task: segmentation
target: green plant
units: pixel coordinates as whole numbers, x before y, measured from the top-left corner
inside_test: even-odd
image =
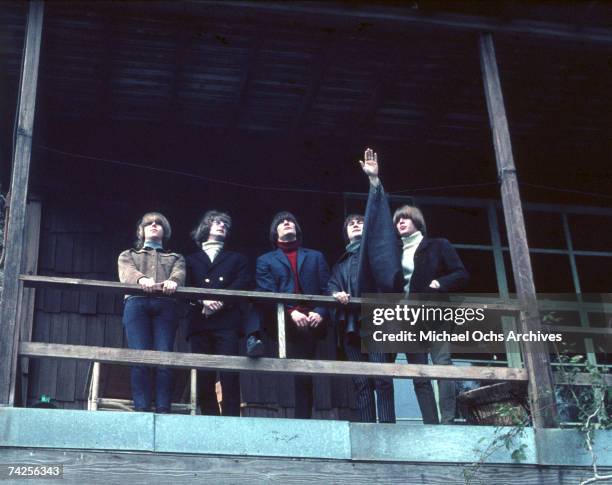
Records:
[[[500,450],[505,449],[510,452],[513,462],[520,463],[526,459],[526,444],[520,442],[524,436],[526,427],[529,423],[529,417],[526,418],[521,410],[515,406],[507,404],[500,404],[497,409],[498,416],[504,421],[509,421],[513,424],[510,426],[497,426],[494,431],[495,436],[491,442],[483,449],[478,447],[473,450],[480,456],[478,460],[463,468],[463,474],[466,485],[472,484],[476,478],[481,466],[495,453]],[[481,438],[478,443],[482,445],[487,438]]]
[[[578,410],[579,431],[583,434],[585,448],[590,453],[593,476],[580,482],[580,485],[585,485],[596,482],[612,481],[612,475],[600,475],[598,468],[598,457],[594,450],[594,443],[596,432],[600,430],[612,429],[612,420],[609,409],[609,400],[612,396],[612,386],[608,385],[606,381],[607,372],[587,361],[583,366],[577,366],[585,360],[583,355],[568,356],[561,354],[559,358],[561,373],[565,380],[569,384],[568,389],[572,399],[572,403]],[[579,391],[574,384],[581,368],[584,368],[589,377],[590,386],[583,386]]]

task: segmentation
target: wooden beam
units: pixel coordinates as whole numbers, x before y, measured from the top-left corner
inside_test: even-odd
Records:
[[[419,25],[471,32],[491,32],[517,35],[534,36],[562,40],[608,44],[612,44],[612,28],[581,27],[576,25],[521,19],[496,19],[491,17],[445,13],[439,10],[425,13],[417,9],[402,7],[352,5],[348,8],[336,2],[305,2],[301,3],[289,2],[254,1],[204,0],[190,6],[196,15],[198,9],[205,9],[211,6],[217,6],[227,9],[239,9],[245,12],[251,11],[270,14],[311,15],[320,22],[327,17],[336,17],[342,20],[351,19],[361,22],[373,22],[384,23],[386,28],[393,23],[412,25]]]
[[[22,272],[29,274],[36,274],[38,266],[38,258],[40,238],[42,204],[40,200],[32,200],[28,202],[26,212],[25,243],[25,254],[23,260]],[[18,307],[19,315],[20,340],[27,341],[31,341],[34,316],[35,289],[23,289],[20,306]],[[29,363],[27,357],[20,360],[20,378],[21,402],[24,406],[27,401],[28,383]]]
[[[78,360],[97,361],[103,363],[156,366],[191,369],[191,368],[228,371],[339,376],[361,375],[368,377],[420,378],[457,380],[527,381],[527,370],[501,367],[455,366],[410,364],[386,364],[363,362],[268,358],[254,358],[238,356],[229,356],[115,348],[33,342],[20,342],[19,347],[19,355],[30,357],[66,358]]]
[[[10,213],[7,230],[7,245],[5,249],[4,285],[0,313],[0,406],[12,406],[14,402],[17,356],[17,346],[19,339],[19,328],[17,320],[18,306],[20,298],[20,282],[18,278],[23,264],[24,232],[29,175],[31,158],[40,51],[43,21],[43,1],[34,0],[29,5],[25,39],[24,60],[21,75],[20,96],[17,116],[18,120],[13,158],[13,169],[11,183]]]
[[[498,172],[501,184],[501,194],[516,288],[519,300],[523,306],[519,321],[522,332],[536,331],[541,328],[523,214],[504,103],[492,36],[489,32],[480,35],[480,58],[487,105],[492,133]],[[544,344],[540,342],[523,342],[525,364],[529,375],[529,394],[534,426],[538,428],[557,426],[557,415],[554,388],[549,358]]]
[[[244,299],[272,303],[290,303],[301,302],[327,306],[339,306],[338,302],[331,296],[277,293],[266,292],[210,289],[191,287],[179,287],[176,291],[175,296],[180,298],[193,299],[201,299],[201,297],[213,297],[217,299],[227,301]],[[144,294],[138,285],[107,281],[74,278],[31,275],[22,275],[18,278],[23,282],[25,287],[53,287],[78,290],[87,290],[142,295]],[[490,310],[492,311],[517,312],[521,308],[519,304],[511,301],[505,302],[501,300],[492,302],[480,303],[464,301],[458,302],[423,300],[398,300],[397,304],[436,306],[452,308],[458,307]],[[364,298],[352,298],[349,305],[357,306],[365,304],[380,304],[380,300]]]

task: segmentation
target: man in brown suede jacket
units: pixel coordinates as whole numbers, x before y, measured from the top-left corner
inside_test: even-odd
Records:
[[[144,215],[137,225],[137,240],[134,248],[122,252],[118,259],[119,280],[123,283],[139,284],[144,291],[145,295],[131,295],[126,297],[123,319],[129,347],[133,349],[167,351],[173,350],[177,325],[176,318],[176,299],[169,297],[179,285],[185,285],[185,261],[182,255],[164,250],[163,246],[170,238],[171,228],[167,219],[160,213],[152,212]],[[157,413],[169,413],[172,389],[172,370],[164,367],[152,369],[142,366],[133,366],[131,379],[134,407],[135,411],[150,411],[153,399]],[[152,370],[155,376],[155,394],[153,397]],[[160,289],[162,293],[152,294]]]

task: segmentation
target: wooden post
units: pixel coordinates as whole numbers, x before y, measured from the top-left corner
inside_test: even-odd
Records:
[[[25,244],[25,254],[23,258],[22,274],[32,275],[37,274],[40,237],[42,205],[40,200],[30,200],[27,205],[26,211]],[[20,340],[31,341],[34,315],[34,306],[36,289],[30,288],[23,288],[21,297],[21,301],[18,308],[18,317],[20,332]],[[27,405],[28,386],[29,374],[29,358],[23,357],[20,361],[21,383],[20,381],[21,397],[21,402],[23,406]]]
[[[285,313],[285,309],[284,304],[278,302],[277,306],[278,334],[279,358],[286,358],[286,336]]]
[[[491,33],[483,33],[480,37],[480,58],[486,99],[493,139],[498,172],[501,184],[501,194],[516,288],[522,308],[520,315],[521,332],[537,331],[541,326],[537,305],[536,294],[517,179],[508,126],[492,37]],[[553,381],[549,358],[545,345],[539,342],[523,342],[525,364],[529,377],[529,395],[533,424],[535,428],[556,427],[557,417]]]
[[[0,309],[0,379],[0,406],[14,406],[17,354],[19,336],[19,328],[17,320],[18,306],[21,285],[18,279],[23,263],[23,245],[28,184],[31,155],[38,72],[43,20],[43,1],[35,1],[30,2],[26,30],[23,68],[21,73],[20,100],[16,116],[18,120],[13,161],[11,185],[10,211],[7,230],[7,243],[5,261],[4,289]]]
[[[196,415],[197,405],[197,369],[192,368],[190,371],[190,415]]]
[[[98,409],[99,392],[100,370],[101,362],[95,361],[92,366],[91,385],[89,395],[88,406],[88,410],[93,411],[97,411]]]

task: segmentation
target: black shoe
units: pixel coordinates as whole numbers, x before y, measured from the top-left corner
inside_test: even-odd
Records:
[[[246,342],[246,355],[250,357],[263,357],[265,349],[263,341],[255,336],[251,334],[248,338]]]

